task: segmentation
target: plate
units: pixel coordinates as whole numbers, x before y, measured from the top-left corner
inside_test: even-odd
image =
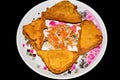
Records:
[[[88,20],[92,20],[95,24],[101,31],[103,36],[103,40],[101,44],[97,47],[88,52],[86,55],[81,55],[77,61],[77,63],[73,64],[73,65],[70,70],[58,75],[51,73],[47,68],[44,63],[39,56],[36,55],[36,51],[35,50],[31,48],[31,46],[27,44],[27,41],[22,33],[23,27],[25,25],[31,23],[32,20],[35,19],[36,19],[41,16],[41,12],[45,11],[47,7],[51,7],[52,6],[58,2],[62,1],[60,0],[48,0],[50,1],[45,1],[41,3],[40,3],[28,11],[23,18],[20,23],[18,27],[16,39],[17,43],[17,47],[20,55],[23,60],[32,70],[41,75],[49,78],[58,79],[68,79],[75,78],[81,76],[86,73],[90,71],[99,63],[103,56],[105,52],[107,44],[107,34],[105,26],[101,18],[94,9],[93,9],[84,3],[76,0],[68,0],[71,2],[76,5],[77,5],[78,9],[77,10],[82,14],[83,18]]]

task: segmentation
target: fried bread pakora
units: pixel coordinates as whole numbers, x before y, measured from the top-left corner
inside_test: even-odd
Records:
[[[34,49],[41,49],[43,43],[44,33],[43,35],[43,30],[46,26],[45,27],[45,23],[44,19],[40,18],[39,18],[35,20],[30,23],[30,24],[23,26],[23,32],[24,36],[29,40],[27,41],[31,44],[29,45],[32,45]]]
[[[80,36],[78,42],[78,48],[79,54],[84,54],[91,50],[92,49],[98,46],[102,41],[102,33],[101,32],[95,25],[92,21],[84,20],[85,21],[81,22],[80,27],[81,25],[81,29]]]
[[[72,52],[65,50],[51,50],[47,51],[43,50],[37,50],[37,53],[42,59],[48,68],[48,71],[49,69],[52,73],[57,74],[59,74],[65,72],[65,71],[70,69],[71,67],[76,61],[79,56],[77,53]]]
[[[77,6],[73,5],[71,2],[67,1],[62,1],[55,4],[55,5],[50,8],[46,8],[48,9],[44,12],[42,12],[42,16],[47,19],[60,21],[65,22],[73,23],[77,23],[82,21],[82,17],[81,16],[78,12],[77,10]]]

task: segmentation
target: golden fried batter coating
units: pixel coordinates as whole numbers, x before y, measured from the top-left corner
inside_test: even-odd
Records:
[[[41,52],[41,50],[37,50],[38,55],[40,56],[48,68],[48,71],[49,69],[52,73],[59,74],[65,72],[65,71],[70,69],[70,68],[76,61],[78,57],[77,53],[75,53],[65,50],[52,50],[46,51],[42,50]]]
[[[67,1],[63,1],[59,2],[50,8],[47,8],[47,11],[43,12],[42,11],[42,16],[47,19],[60,21],[72,23],[77,23],[82,21],[81,15],[79,14],[77,10],[77,6],[73,5],[71,2]]]
[[[84,20],[85,21],[81,22],[80,27],[81,25],[81,30],[80,34],[81,32],[80,37],[78,42],[78,46],[79,54],[83,54],[98,46],[102,41],[102,33],[101,32],[95,25],[92,21]]]
[[[38,19],[33,21],[29,24],[24,26],[23,28],[23,32],[24,36],[28,39],[30,44],[32,45],[34,49],[41,49],[43,43],[44,33],[43,35],[43,30],[45,27],[45,23],[44,19],[40,18],[38,18]]]

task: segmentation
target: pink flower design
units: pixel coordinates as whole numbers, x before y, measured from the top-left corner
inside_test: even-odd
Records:
[[[93,17],[91,15],[87,15],[86,18],[88,20],[93,20]]]
[[[93,60],[95,58],[94,54],[89,54],[88,58],[91,60]]]
[[[48,69],[47,66],[44,66],[43,69],[46,70]]]
[[[73,32],[76,32],[76,26],[72,25],[74,26],[69,27],[71,28]]]
[[[99,23],[98,22],[92,13],[87,10],[85,11],[87,14],[85,19],[88,20],[92,20],[95,25],[99,28]]]
[[[87,64],[91,64],[91,60],[89,60],[88,59]]]
[[[76,69],[76,65],[74,63],[71,68],[71,72],[72,71]]]
[[[57,26],[56,22],[52,20],[53,21],[50,21],[49,25],[51,25],[53,27]]]
[[[89,20],[93,20],[94,18],[92,14],[87,10],[85,11],[87,14],[85,19]]]
[[[99,46],[88,52],[88,56],[86,58],[88,64],[92,63],[95,59],[99,53],[100,51],[100,47],[101,49],[100,44]]]
[[[23,42],[22,47],[25,47],[25,44]]]
[[[34,50],[32,49],[30,49],[30,53],[33,54],[34,52]]]

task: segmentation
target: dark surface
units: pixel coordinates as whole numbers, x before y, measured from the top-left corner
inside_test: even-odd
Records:
[[[10,76],[8,75],[13,75],[8,78],[18,80],[18,79],[25,80],[25,79],[30,80],[36,80],[51,79],[42,76],[38,74],[32,70],[24,63],[19,54],[17,49],[16,42],[16,34],[18,26],[24,15],[33,7],[43,1],[41,0],[22,0],[24,1],[19,0],[15,0],[15,1],[10,2],[10,3],[6,9],[7,11],[6,13],[7,19],[9,23],[5,23],[5,25],[9,25],[7,27],[8,33],[6,33],[7,37],[7,44],[8,50],[5,50],[9,52],[8,53],[4,55],[8,57],[6,61],[4,63],[8,65],[5,67],[4,67],[6,71],[5,75]],[[80,0],[83,2],[87,4],[95,10],[100,15],[104,22],[105,23],[108,34],[108,43],[106,51],[104,56],[100,62],[96,67],[86,74],[80,77],[74,79],[87,80],[96,80],[100,79],[103,80],[106,78],[117,78],[113,75],[117,75],[116,74],[118,70],[117,66],[117,59],[118,59],[116,55],[118,53],[116,49],[115,51],[114,48],[117,49],[116,44],[118,39],[115,38],[115,33],[119,33],[116,31],[115,32],[116,27],[119,27],[115,24],[112,23],[116,21],[115,16],[117,16],[118,15],[111,10],[117,7],[114,7],[116,6],[114,2],[112,0],[110,4],[110,0],[108,3],[103,2],[106,0]],[[114,3],[115,6],[113,6]],[[9,10],[10,8],[10,12]],[[114,43],[115,41],[116,43]],[[5,76],[4,78],[6,78]],[[117,71],[116,70],[117,68]]]

